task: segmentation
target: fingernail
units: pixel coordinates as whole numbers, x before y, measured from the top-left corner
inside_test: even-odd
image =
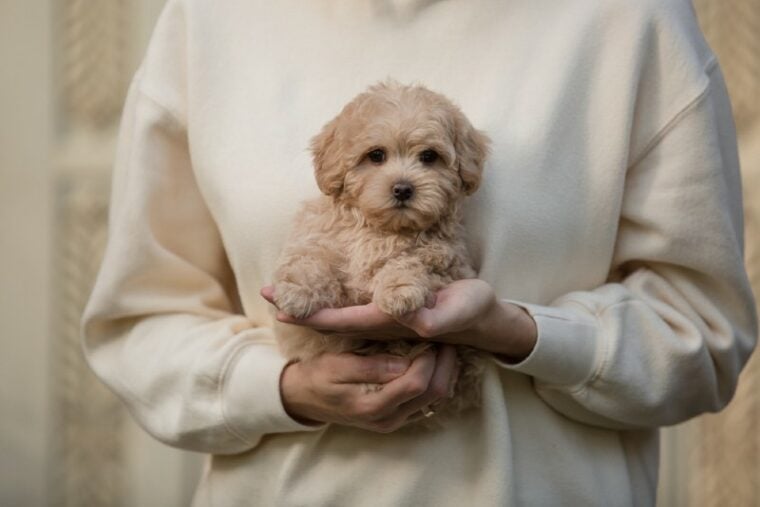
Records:
[[[387,368],[390,373],[403,373],[408,369],[409,365],[409,361],[404,358],[391,358],[387,364]]]

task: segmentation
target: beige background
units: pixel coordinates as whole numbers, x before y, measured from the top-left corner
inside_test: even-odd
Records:
[[[138,429],[113,397],[93,379],[82,360],[77,339],[78,318],[94,276],[105,237],[109,173],[124,91],[142,53],[164,0],[0,0],[0,227],[0,452],[0,506],[72,505],[177,506],[189,504],[201,457],[159,445]],[[723,414],[704,416],[664,432],[660,505],[760,505],[760,363],[757,353],[742,377],[736,399]],[[748,269],[757,293],[760,288],[760,0],[694,0],[707,36],[716,50],[727,78],[739,129],[745,191]]]

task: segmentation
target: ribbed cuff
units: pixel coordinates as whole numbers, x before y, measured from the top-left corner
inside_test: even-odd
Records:
[[[227,368],[226,381],[222,386],[222,403],[225,420],[230,430],[239,438],[254,446],[263,434],[302,431],[313,431],[321,429],[325,425],[304,425],[291,418],[284,409],[280,392],[280,377],[287,361],[279,352],[275,344],[267,343],[249,343],[242,346]]]
[[[494,360],[499,366],[535,377],[545,383],[567,386],[586,383],[596,370],[597,345],[597,329],[596,322],[592,316],[564,307],[548,307],[509,300],[505,301],[522,307],[531,315],[536,323],[538,333],[535,347],[525,359],[517,363],[507,363],[494,356]]]

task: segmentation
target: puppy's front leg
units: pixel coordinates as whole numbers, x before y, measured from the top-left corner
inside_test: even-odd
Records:
[[[278,267],[275,272],[274,283],[274,298],[276,306],[285,313],[297,318],[306,318],[318,310],[323,308],[340,306],[343,291],[342,286],[334,271],[333,267],[336,263],[335,254],[317,245],[304,245],[288,249],[283,256]]]
[[[400,317],[406,314],[417,310],[424,306],[426,300],[433,290],[437,289],[435,281],[426,267],[418,259],[404,256],[389,261],[378,271],[373,280],[373,301],[380,310],[395,317]]]

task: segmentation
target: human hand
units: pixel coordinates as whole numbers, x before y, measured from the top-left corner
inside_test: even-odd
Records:
[[[537,327],[531,316],[522,307],[499,300],[488,283],[478,279],[466,279],[453,282],[436,293],[434,301],[417,311],[396,319],[380,311],[374,303],[352,307],[323,309],[304,319],[296,319],[281,312],[276,315],[281,322],[310,327],[326,333],[363,338],[414,338],[452,344],[469,345],[498,355],[508,361],[517,362],[528,356],[537,342]],[[273,289],[265,286],[260,293],[268,302],[273,302]]]
[[[281,397],[286,410],[291,417],[306,424],[325,422],[346,425],[383,433],[389,433],[403,426],[425,407],[432,405],[452,392],[457,374],[455,350],[450,346],[439,346],[436,351],[430,349],[411,360],[402,357],[384,354],[361,356],[349,353],[327,353],[308,360],[291,363],[284,368],[280,382]]]

